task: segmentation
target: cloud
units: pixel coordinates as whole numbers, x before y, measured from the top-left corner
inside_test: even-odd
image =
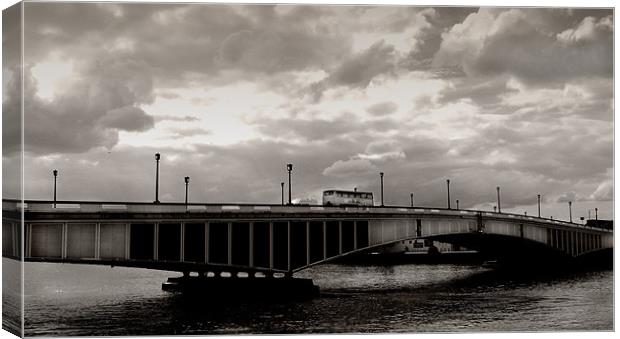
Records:
[[[398,109],[398,105],[393,102],[385,101],[387,102],[381,102],[373,105],[367,108],[367,112],[375,116],[382,116],[389,115],[393,113]]]
[[[108,111],[98,122],[104,127],[127,131],[144,131],[154,127],[154,118],[148,115],[140,108],[132,106],[126,106]]]
[[[560,203],[565,202],[574,202],[577,200],[577,196],[576,192],[572,191],[568,192],[566,192],[557,198],[556,202]]]
[[[339,160],[335,162],[328,167],[322,172],[324,176],[345,177],[353,177],[358,176],[364,174],[373,173],[377,171],[377,167],[371,163],[368,159],[361,159],[350,159],[345,161]]]
[[[599,201],[612,201],[613,199],[613,185],[612,181],[605,181],[600,184],[596,189],[589,197],[590,200]]]
[[[197,117],[187,115],[183,116],[162,115],[159,115],[154,117],[154,118],[156,122],[165,121],[187,122],[193,122],[201,120]]]
[[[611,19],[606,9],[598,12],[599,18],[587,17],[575,26],[571,26],[570,11],[559,13],[553,10],[515,9],[506,10],[494,9],[481,9],[476,13],[470,14],[463,22],[454,26],[447,32],[442,35],[443,40],[440,48],[434,57],[433,65],[438,67],[459,65],[470,76],[486,76],[504,74],[510,74],[527,83],[538,84],[581,77],[603,77],[610,78],[613,67],[612,33]]]
[[[392,45],[388,45],[383,40],[374,44],[367,49],[359,53],[348,58],[331,71],[328,78],[314,84],[310,88],[313,93],[313,98],[316,100],[320,99],[324,91],[332,86],[346,86],[350,88],[366,88],[375,77],[382,74],[391,74],[394,70],[396,59],[395,49]]]
[[[154,119],[143,111],[138,106],[152,101],[153,95],[152,81],[144,65],[131,59],[121,60],[102,57],[91,62],[84,62],[79,67],[80,75],[73,78],[71,84],[66,87],[64,91],[50,100],[43,100],[37,96],[37,84],[29,66],[24,69],[24,110],[25,114],[24,129],[25,151],[39,154],[84,152],[96,147],[113,147],[118,141],[118,131],[144,131],[154,127]],[[15,79],[20,76],[19,70],[15,70],[12,74],[7,95],[3,101],[3,111],[19,114],[21,106],[19,81]],[[6,152],[16,151],[20,140],[13,135],[7,138]]]

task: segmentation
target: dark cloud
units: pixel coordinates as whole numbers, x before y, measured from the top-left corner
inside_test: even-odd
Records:
[[[202,136],[211,134],[211,131],[205,129],[199,128],[176,128],[171,130],[174,134],[174,137],[178,138],[189,137],[198,136]]]
[[[98,122],[105,128],[111,128],[128,131],[144,131],[154,127],[154,118],[148,115],[140,108],[132,106],[126,106],[108,111]]]
[[[398,109],[398,105],[393,102],[385,101],[387,102],[381,102],[373,105],[367,108],[367,112],[375,116],[380,116],[389,115],[393,113]]]
[[[517,92],[516,89],[508,87],[508,78],[504,76],[488,78],[461,79],[456,80],[454,86],[443,89],[440,93],[438,103],[441,104],[449,102],[456,101],[463,99],[468,99],[482,107],[494,107],[502,101],[502,95],[508,94],[512,92]]]
[[[188,122],[192,122],[199,121],[200,119],[196,117],[187,115],[183,116],[182,116],[162,115],[164,116],[156,116],[155,119],[156,122],[165,121]]]
[[[316,101],[321,98],[323,92],[330,87],[335,86],[346,86],[352,88],[366,88],[375,77],[382,74],[392,74],[394,70],[396,60],[396,56],[394,47],[385,43],[384,41],[379,41],[371,46],[367,49],[349,58],[337,66],[330,74],[328,78],[312,85],[311,89],[313,97]]]
[[[296,139],[300,138],[309,141],[323,141],[337,139],[352,138],[356,138],[369,132],[383,132],[391,130],[396,130],[402,127],[398,122],[391,119],[383,119],[361,120],[352,114],[345,113],[334,119],[294,119],[290,118],[276,119],[263,118],[257,121],[255,125],[262,134],[274,137]]]
[[[303,6],[284,13],[278,13],[275,6],[236,6],[217,4],[150,4],[112,3],[90,4],[68,3],[28,3],[25,20],[29,23],[25,39],[37,43],[27,44],[27,56],[34,59],[45,57],[50,51],[78,57],[91,57],[96,54],[113,52],[146,63],[152,67],[151,73],[162,83],[173,84],[189,80],[197,74],[226,78],[229,70],[260,74],[324,67],[333,61],[343,58],[350,49],[347,37],[329,26],[313,19],[320,15],[330,15],[322,9]]]
[[[102,58],[90,63],[84,63],[80,68],[80,76],[61,94],[50,101],[37,97],[37,85],[29,67],[24,70],[24,110],[26,117],[24,124],[25,151],[39,154],[84,152],[99,146],[110,148],[118,142],[118,130],[143,131],[153,127],[154,119],[142,111],[137,105],[151,103],[153,90],[151,78],[143,65],[132,60],[114,60]],[[19,81],[10,80],[7,94],[3,103],[3,111],[8,112],[18,112],[21,102]],[[20,140],[10,135],[5,152],[17,151]],[[20,74],[13,71],[12,79],[19,78]]]
[[[585,17],[579,23],[569,19],[575,14],[568,11],[561,12],[542,9],[512,9],[508,10],[482,9],[476,13],[470,14],[462,24],[455,25],[449,32],[444,34],[441,46],[434,58],[434,66],[461,66],[468,75],[494,75],[507,73],[529,83],[546,83],[580,77],[610,77],[613,66],[612,55],[613,24],[610,10],[600,10],[597,17]]]

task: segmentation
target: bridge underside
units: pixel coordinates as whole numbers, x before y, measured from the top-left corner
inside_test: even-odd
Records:
[[[428,237],[432,240],[456,245],[480,252],[486,257],[500,260],[507,263],[529,265],[535,266],[570,261],[573,257],[567,253],[543,243],[518,237],[495,234],[477,233],[466,233],[462,234],[453,234]],[[580,256],[592,252],[584,252],[577,255]]]

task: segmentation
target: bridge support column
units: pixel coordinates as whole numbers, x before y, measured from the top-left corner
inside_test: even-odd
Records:
[[[357,238],[357,220],[354,220],[354,232],[353,236],[354,248],[356,250],[358,249]]]
[[[229,221],[227,225],[228,229],[228,257],[227,259],[228,265],[232,265],[232,223],[230,222]]]
[[[205,237],[204,242],[205,240],[204,249],[205,247],[204,259],[207,264],[210,262],[209,251],[209,233],[210,231],[209,222],[205,222]]]
[[[254,222],[250,222],[249,225],[249,266],[252,267],[254,266]]]
[[[290,271],[291,271],[291,223],[289,220],[287,223],[287,270]]]
[[[339,235],[339,254],[342,254],[343,252],[343,238],[342,225],[342,221],[338,221]]]
[[[306,265],[310,265],[310,221],[306,221],[305,227],[306,237]]]
[[[274,268],[274,241],[273,222],[269,222],[269,268],[272,269]]]
[[[324,221],[322,222],[323,232],[323,260],[327,259],[327,240],[326,231],[327,233],[326,221]]]

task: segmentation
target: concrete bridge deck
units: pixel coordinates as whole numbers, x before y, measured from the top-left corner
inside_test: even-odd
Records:
[[[500,256],[519,256],[525,253],[539,257],[575,257],[613,247],[613,231],[561,221],[514,214],[452,209],[390,206],[382,207],[357,207],[250,204],[199,204],[59,201],[55,204],[49,201],[29,201],[3,200],[3,256],[20,257],[23,245],[24,260],[139,267],[182,272],[211,272],[216,275],[226,272],[234,275],[240,272],[267,274],[282,273],[289,275],[299,270],[346,255],[410,239],[425,238],[444,241]],[[24,236],[22,241],[20,220],[24,216]]]

